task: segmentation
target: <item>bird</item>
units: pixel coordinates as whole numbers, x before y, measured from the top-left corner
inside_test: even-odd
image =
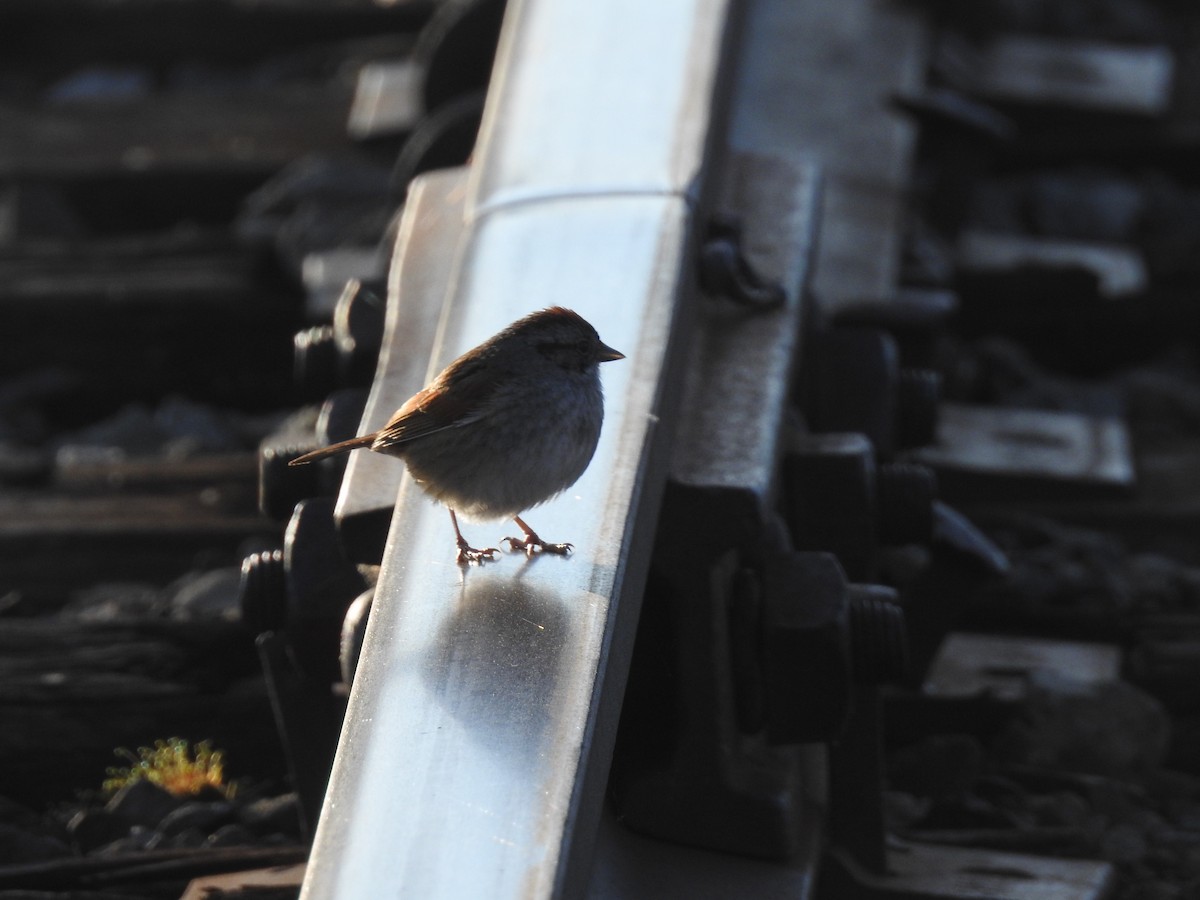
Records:
[[[573,544],[545,542],[519,515],[569,488],[586,470],[597,446],[604,417],[599,363],[625,359],[623,354],[602,342],[595,328],[576,312],[557,306],[530,313],[453,361],[426,386],[407,400],[381,429],[306,453],[288,462],[291,467],[361,448],[401,458],[418,486],[449,510],[458,550],[456,560],[460,564],[477,564],[496,559],[497,547],[473,548],[460,531],[458,513],[471,520],[512,519],[523,536],[503,538],[512,552],[570,554]]]

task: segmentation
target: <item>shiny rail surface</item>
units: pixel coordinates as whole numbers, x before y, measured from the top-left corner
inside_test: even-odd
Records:
[[[577,545],[570,559],[505,556],[495,564],[465,570],[455,565],[447,515],[423,496],[397,463],[372,488],[383,492],[392,477],[400,484],[375,600],[302,895],[306,900],[399,897],[544,897],[582,894],[586,886],[667,457],[681,350],[689,342],[690,316],[683,301],[714,133],[720,129],[729,4],[715,0],[674,0],[657,4],[526,1],[510,3],[479,144],[466,185],[458,172],[424,177],[411,195],[416,209],[439,193],[464,210],[452,252],[446,257],[452,227],[426,229],[407,209],[392,289],[418,281],[426,252],[437,257],[428,295],[392,296],[394,321],[411,320],[423,340],[429,335],[428,308],[440,310],[427,374],[532,309],[563,303],[579,311],[627,360],[605,368],[606,424],[592,466],[572,489],[528,516],[542,535]],[[389,411],[416,388],[412,363],[391,359],[395,396],[385,399],[379,381],[366,418]],[[354,461],[342,492],[361,490],[365,463]],[[504,525],[474,525],[467,533],[494,544]]]

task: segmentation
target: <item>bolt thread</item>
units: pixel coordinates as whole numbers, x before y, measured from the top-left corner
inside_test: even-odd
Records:
[[[255,552],[243,559],[239,592],[242,619],[252,630],[259,633],[278,629],[285,623],[287,615],[287,588],[283,549]]]
[[[855,682],[862,684],[876,684],[899,681],[905,676],[908,660],[908,646],[903,611],[895,602],[895,591],[882,585],[850,585],[849,607],[851,655]]]

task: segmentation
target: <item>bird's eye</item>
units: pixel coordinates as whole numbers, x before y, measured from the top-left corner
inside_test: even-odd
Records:
[[[576,344],[577,349],[580,354],[583,355],[590,353],[591,349],[591,342],[586,339],[581,339]]]

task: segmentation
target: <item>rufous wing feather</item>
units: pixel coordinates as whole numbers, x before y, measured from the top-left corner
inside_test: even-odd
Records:
[[[454,374],[449,369],[441,378],[409,399],[378,433],[374,447],[380,450],[405,444],[442,430],[459,427],[478,420],[481,408],[492,394],[492,386],[488,384],[469,385],[468,380],[480,381],[478,377],[469,372],[457,379],[460,385],[453,390],[447,390],[448,374]]]

